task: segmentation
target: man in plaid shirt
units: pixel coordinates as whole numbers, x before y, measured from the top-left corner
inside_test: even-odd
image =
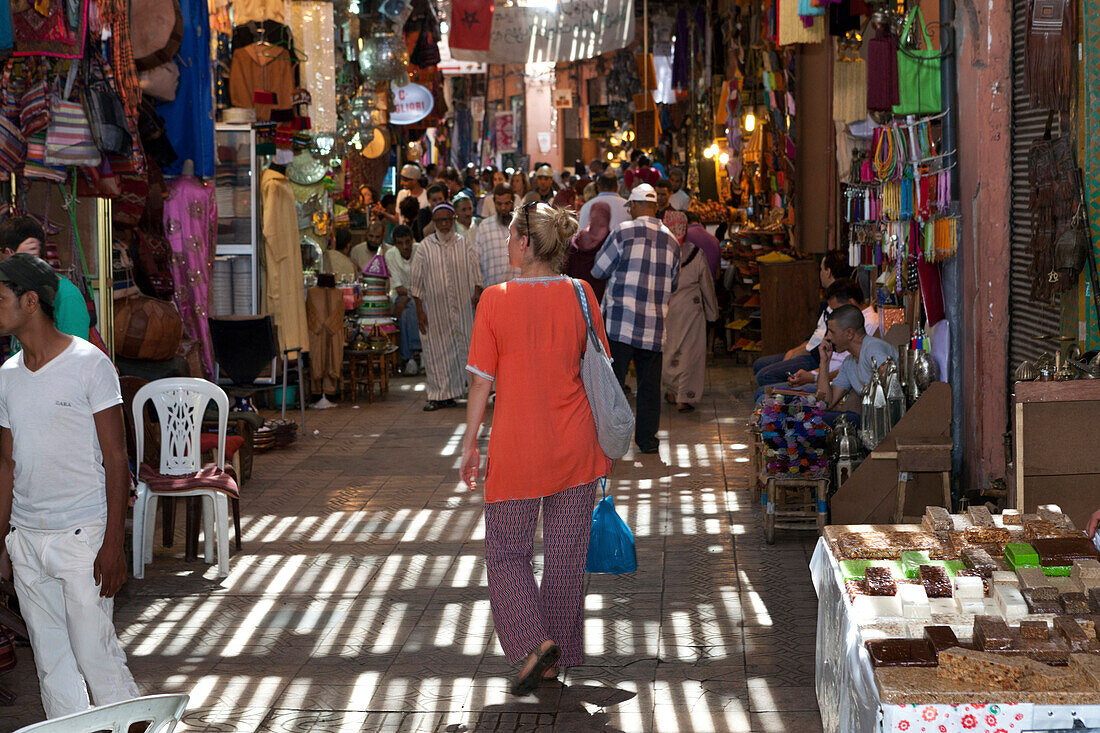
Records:
[[[630,362],[634,361],[637,377],[635,442],[642,453],[653,454],[659,451],[659,441],[656,435],[660,417],[660,392],[664,322],[671,294],[675,290],[680,264],[680,247],[674,235],[656,218],[657,198],[654,188],[648,184],[640,184],[631,191],[627,206],[634,220],[623,222],[611,232],[599,253],[592,270],[593,277],[608,280],[602,303],[602,308],[614,369],[621,385],[624,381]]]
[[[485,288],[504,282],[508,282],[518,276],[519,270],[511,265],[509,255],[508,246],[513,210],[514,195],[510,184],[502,183],[495,187],[492,198],[497,214],[484,219],[476,228],[471,238],[472,247],[479,260]]]

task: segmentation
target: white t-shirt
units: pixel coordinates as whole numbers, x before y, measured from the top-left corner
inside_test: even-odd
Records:
[[[592,207],[598,202],[609,204],[610,214],[609,231],[613,231],[623,222],[633,219],[626,207],[626,200],[614,192],[602,192],[582,206],[578,216],[578,229],[584,229],[589,225]]]
[[[0,367],[0,427],[11,429],[13,439],[14,491],[11,524],[24,529],[59,530],[107,522],[106,474],[94,419],[94,414],[123,403],[119,380],[113,365],[104,353],[84,339],[73,337],[72,343],[60,354],[35,372],[24,367],[24,352],[17,353]]]
[[[412,261],[419,244],[414,242],[412,254],[408,260],[404,259],[396,246],[390,248],[384,255],[390,274],[390,285],[391,289],[389,293],[391,300],[396,301],[398,296],[396,291],[398,287],[409,288],[412,280]]]
[[[417,196],[421,209],[427,209],[429,206],[429,201],[426,187]],[[399,212],[401,202],[411,194],[408,189],[402,189],[397,193],[396,200],[397,209]]]

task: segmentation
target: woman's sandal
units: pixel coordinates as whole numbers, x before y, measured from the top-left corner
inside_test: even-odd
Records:
[[[512,684],[510,691],[513,695],[520,696],[528,695],[535,690],[543,679],[543,674],[549,669],[555,665],[561,654],[561,650],[555,643],[538,654],[538,658],[532,667]]]

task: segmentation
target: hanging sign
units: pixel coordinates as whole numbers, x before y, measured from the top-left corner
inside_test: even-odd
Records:
[[[494,119],[493,133],[495,140],[495,147],[497,151],[502,153],[515,151],[517,148],[516,129],[516,116],[513,111],[497,112]]]
[[[573,106],[573,94],[572,90],[566,89],[559,89],[553,91],[553,106],[557,109],[571,109]]]
[[[486,24],[485,0],[463,0],[452,5],[463,8],[463,14],[454,14],[450,42],[454,59],[496,64],[517,64],[543,62],[565,62],[596,57],[629,46],[635,39],[634,0],[561,0],[551,6],[536,7],[516,4],[509,6],[497,2]],[[485,43],[486,32],[488,36],[487,49]]]
[[[430,90],[419,84],[411,83],[401,87],[395,86],[391,84],[394,96],[394,108],[390,115],[390,124],[407,125],[415,123],[423,119],[429,115],[434,107],[434,98]]]

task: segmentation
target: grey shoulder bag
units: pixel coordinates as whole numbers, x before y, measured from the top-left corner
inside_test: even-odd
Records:
[[[586,296],[580,281],[571,279],[587,326],[587,340],[586,349],[581,361],[580,374],[596,425],[599,444],[603,452],[611,459],[621,458],[628,450],[634,433],[634,415],[613,370],[611,361],[595,331]]]

